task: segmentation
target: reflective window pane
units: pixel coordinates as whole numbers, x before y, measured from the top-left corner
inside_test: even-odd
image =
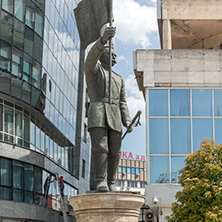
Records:
[[[14,134],[13,129],[14,122],[13,109],[9,108],[10,107],[5,107],[4,110],[4,129],[5,133],[4,140],[8,142],[13,142],[13,137],[12,135]]]
[[[32,30],[25,26],[25,35],[24,48],[25,52],[32,56],[33,52],[33,48],[34,34]]]
[[[15,140],[16,144],[22,145],[22,113],[17,111],[15,111],[15,134],[16,138]]]
[[[195,151],[199,149],[200,147],[200,143],[201,143],[203,139],[208,137],[212,138],[213,134],[212,123],[212,119],[193,119],[193,150]]]
[[[171,183],[178,183],[179,170],[181,170],[185,165],[185,156],[179,156],[175,157],[172,157],[171,160],[171,168],[172,166],[171,173]]]
[[[150,159],[150,183],[169,183],[169,157],[161,156],[151,156]]]
[[[12,200],[12,190],[13,189],[9,188],[0,187],[0,199],[5,200]]]
[[[212,90],[207,90],[199,89],[197,90],[192,90],[192,100],[193,98],[192,104],[193,112],[193,116],[211,116],[212,114]]]
[[[43,13],[41,11],[37,10],[36,9],[35,16],[35,32],[38,33],[42,38],[43,32],[42,34],[43,30]]]
[[[25,20],[26,26],[27,24],[30,28],[34,29],[34,18],[35,14],[34,16],[34,10],[31,8],[26,6],[26,13]]]
[[[34,167],[34,191],[41,194],[42,192],[42,170],[40,168]]]
[[[33,202],[33,193],[29,192],[25,192],[25,197],[24,202],[32,204]]]
[[[149,115],[152,116],[167,116],[168,114],[168,90],[149,90]]]
[[[7,13],[3,11],[1,11],[0,16],[0,38],[9,43],[13,42],[12,41],[13,24],[13,17]]]
[[[218,144],[222,144],[222,119],[215,119],[215,140],[217,143]]]
[[[170,108],[171,116],[190,116],[190,90],[170,90]]]
[[[15,17],[16,17],[23,22],[24,22],[24,15],[25,7],[24,0],[14,0],[15,2],[15,6],[14,13]]]
[[[33,191],[34,189],[34,177],[33,170],[33,166],[29,164],[24,164],[24,173],[25,175],[24,179],[25,187],[24,186],[25,190],[29,191]]]
[[[23,74],[23,80],[30,81],[31,79],[32,71],[33,67],[31,59],[27,56],[26,55],[24,59]]]
[[[36,88],[40,89],[40,81],[41,77],[40,79],[41,75],[41,67],[39,63],[35,62],[33,62],[33,66],[32,79],[32,83]]]
[[[13,39],[13,45],[21,49],[22,51],[24,47],[24,29],[25,31],[24,25],[23,23],[16,19],[14,19],[14,24]],[[27,39],[26,41],[28,41]]]
[[[222,90],[214,90],[214,110],[215,114],[213,115],[218,116],[222,116],[222,104],[221,100],[222,96]]]
[[[2,0],[2,8],[12,14],[13,12],[13,0]]]
[[[22,202],[23,200],[23,192],[20,190],[18,190],[14,189],[13,192],[13,200],[15,201]]]
[[[24,183],[23,184],[24,178],[24,167],[22,163],[18,161],[13,161],[13,186],[14,188],[23,189]]]
[[[30,142],[30,124],[29,117],[26,115],[24,115],[24,146],[28,148],[30,147],[29,140]]]
[[[174,154],[187,154],[191,152],[191,132],[190,119],[171,119],[171,153]]]
[[[30,104],[31,96],[31,84],[27,83],[28,82],[23,81],[22,92],[22,100]]]
[[[42,54],[43,44],[43,40],[36,34],[34,34],[34,45],[33,56],[40,64],[42,61]]]
[[[12,54],[12,74],[16,76],[20,77],[22,76],[23,66],[23,55],[21,51],[19,50],[13,49]]]
[[[2,158],[0,158],[0,185],[7,186],[11,186],[12,178],[12,164],[11,160],[6,159]]]
[[[150,119],[150,153],[153,154],[165,154],[169,153],[169,134],[168,123],[168,119]]]
[[[2,41],[0,41],[0,68],[2,68],[2,69],[7,71],[10,72],[11,68],[11,46],[7,44]],[[10,73],[3,73],[2,71],[2,75],[7,75]],[[7,80],[2,80],[5,81]]]

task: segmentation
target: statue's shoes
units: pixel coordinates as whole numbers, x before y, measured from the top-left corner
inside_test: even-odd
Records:
[[[97,191],[100,192],[108,192],[109,191],[106,181],[100,181],[102,182],[98,182],[97,185]]]
[[[113,184],[109,184],[108,187],[109,187],[109,191],[117,191],[117,189],[115,185]]]

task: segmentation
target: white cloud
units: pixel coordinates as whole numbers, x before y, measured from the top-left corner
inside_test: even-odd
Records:
[[[138,110],[142,110],[141,123],[145,124],[145,103],[143,95],[138,89],[137,83],[134,75],[131,74],[125,81],[126,90],[127,98],[127,102],[129,109],[131,117],[132,118],[134,117]]]
[[[120,62],[125,61],[125,62],[128,66],[128,62],[129,63],[127,59],[124,55],[119,55],[121,56],[117,56],[117,61]]]
[[[115,20],[113,25],[117,27],[117,31],[116,38],[122,42],[126,44],[135,44],[140,45],[145,48],[150,45],[149,35],[150,35],[157,31],[157,24],[156,7],[149,7],[144,5],[140,5],[139,3],[134,0],[115,0],[114,3],[114,18]],[[157,0],[151,0],[153,2]]]

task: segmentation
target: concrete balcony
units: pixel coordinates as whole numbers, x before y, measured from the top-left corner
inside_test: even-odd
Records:
[[[163,50],[164,49],[219,49],[222,45],[222,6],[221,1],[217,0],[188,0],[184,1],[178,0],[158,0],[158,21],[161,41]]]
[[[138,82],[139,88],[142,92],[146,88],[163,87],[185,88],[206,87],[222,87],[222,50],[136,50],[134,53],[134,71]]]

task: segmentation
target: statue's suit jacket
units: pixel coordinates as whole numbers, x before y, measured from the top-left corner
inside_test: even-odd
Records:
[[[89,130],[94,127],[102,127],[115,130],[115,131],[122,132],[122,127],[121,123],[125,126],[131,122],[128,109],[126,101],[125,90],[125,85],[123,80],[121,76],[113,72],[112,73],[112,102],[113,103],[109,104],[109,74],[108,70],[104,69],[98,61],[101,55],[104,50],[104,46],[99,39],[93,46],[89,52],[85,64],[85,71],[88,93],[90,100],[90,104],[88,110],[88,128]]]

